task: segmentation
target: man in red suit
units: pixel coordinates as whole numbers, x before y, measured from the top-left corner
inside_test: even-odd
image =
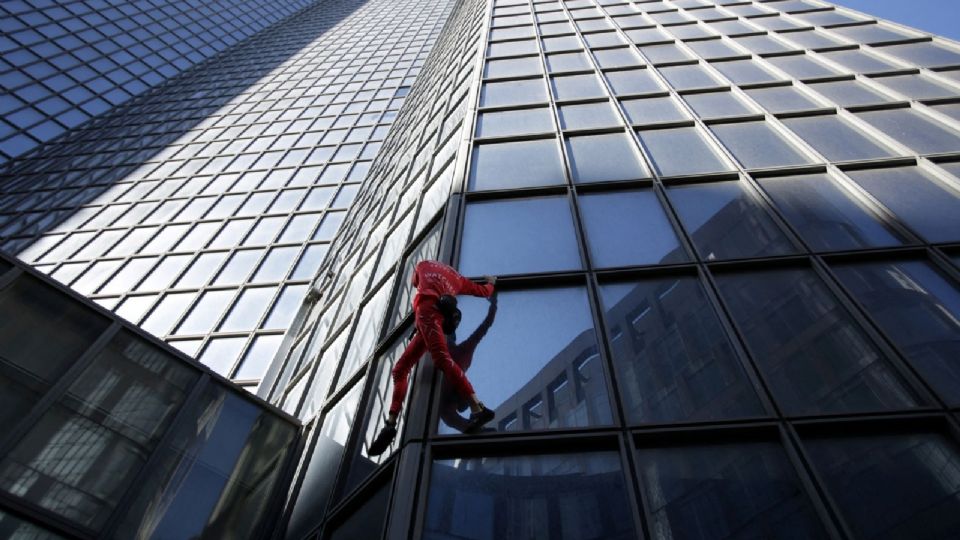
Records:
[[[496,277],[484,276],[485,284],[477,284],[465,278],[448,265],[435,261],[426,260],[418,263],[415,268],[412,284],[418,289],[413,301],[416,333],[392,370],[394,385],[392,399],[386,424],[368,448],[368,454],[375,457],[387,449],[397,433],[396,424],[402,404],[407,392],[409,373],[425,352],[429,352],[435,366],[442,371],[446,380],[450,382],[460,396],[469,402],[471,414],[464,432],[473,433],[494,418],[495,414],[480,402],[471,384],[461,369],[452,359],[446,341],[444,327],[451,333],[459,321],[459,312],[456,308],[455,296],[462,294],[489,298],[493,293]]]

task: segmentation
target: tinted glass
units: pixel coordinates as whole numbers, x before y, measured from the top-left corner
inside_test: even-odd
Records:
[[[795,132],[806,142],[830,161],[861,160],[873,159],[891,156],[894,154],[845,121],[834,115],[797,118],[788,118],[782,120],[785,125]]]
[[[901,261],[837,266],[836,271],[842,282],[930,385],[951,404],[960,403],[960,365],[956,362],[960,355],[960,289],[956,283],[937,270],[929,263],[921,261]]]
[[[433,540],[456,538],[475,540],[497,540],[507,538],[547,537],[558,540],[572,540],[589,538],[619,540],[636,539],[631,511],[627,499],[625,480],[617,452],[582,454],[451,459],[434,461],[431,470],[423,538]]]
[[[490,274],[495,275],[578,269],[581,264],[568,201],[564,196],[515,200],[480,202],[467,205],[460,259],[460,271],[465,275],[472,276]]]
[[[570,137],[566,141],[574,181],[578,183],[597,182],[646,178],[650,176],[641,162],[633,140],[627,134],[621,133]]]
[[[763,415],[763,410],[717,318],[696,278],[687,277],[602,285],[601,294],[617,379],[629,421],[635,423],[698,421]]]
[[[778,255],[791,253],[796,250],[767,213],[738,180],[672,187],[668,189],[668,196],[677,209],[682,223],[689,233],[701,257],[706,260]]]
[[[641,448],[638,452],[638,465],[651,517],[652,538],[667,540],[698,540],[742,538],[788,539],[828,537],[784,452],[778,444],[765,442],[746,442],[737,444],[656,448]]]
[[[794,269],[742,274],[717,275],[721,295],[781,408],[788,414],[846,413],[869,410],[900,409],[915,407],[918,403],[912,392],[889,365],[880,352],[814,273],[810,270]]]
[[[912,229],[931,242],[942,242],[960,239],[960,215],[957,211],[958,196],[956,192],[921,169],[916,167],[852,171],[846,174],[863,187]]]
[[[637,131],[644,147],[650,154],[658,173],[663,176],[686,175],[726,171],[732,169],[716,152],[695,127]]]
[[[611,267],[682,262],[688,259],[653,191],[644,190],[585,195],[578,197],[593,265],[597,267]]]
[[[472,297],[461,297],[459,306],[464,314],[450,353],[463,368],[481,400],[496,413],[496,419],[488,425],[494,431],[519,431],[609,425],[612,421],[602,362],[585,289],[578,287],[562,288],[499,292],[494,301]],[[457,433],[463,426],[453,415],[443,415],[439,428],[439,433]],[[455,392],[441,392],[460,399]],[[495,308],[495,321],[491,315]]]
[[[765,122],[749,122],[745,123],[724,124],[714,125],[710,128],[727,148],[731,150],[737,160],[747,168],[761,168],[780,167],[810,163],[810,159],[803,155]]]
[[[559,149],[556,140],[551,138],[529,141],[477,145],[474,150],[471,166],[471,189],[477,190],[490,189],[505,189],[563,183],[564,176]]]
[[[911,109],[897,109],[858,113],[858,115],[876,128],[917,152],[922,154],[952,152],[960,150],[960,134],[953,130]]]
[[[758,180],[773,199],[789,223],[812,249],[819,251],[841,250],[898,245],[901,241],[900,236],[883,223],[876,214],[869,211],[827,175],[817,174],[803,176],[764,178]]]
[[[955,480],[960,461],[955,443],[940,434],[917,434],[806,440],[813,463],[846,521],[860,539],[892,539],[908,538],[922,540],[960,537],[960,515],[956,511],[960,496],[960,488]]]

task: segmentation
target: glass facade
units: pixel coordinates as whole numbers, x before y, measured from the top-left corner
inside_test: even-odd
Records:
[[[266,531],[277,518],[275,510],[296,460],[299,423],[128,323],[39,274],[0,257],[0,380],[3,384],[3,434],[0,440],[0,533],[5,538],[180,538],[251,537]]]
[[[290,20],[266,29],[149,92],[116,107],[32,153],[10,163],[0,190],[0,237],[3,248],[252,390],[256,389],[335,234],[448,13],[450,3],[341,1],[306,8]],[[231,25],[216,25],[217,33],[242,23],[247,34],[286,12],[281,6],[259,7],[272,13],[249,26],[245,17],[229,15],[247,4],[241,3],[204,22],[206,26],[230,16]],[[189,13],[220,9],[217,3],[206,3]],[[88,2],[76,2],[58,9],[80,9]],[[9,2],[3,9],[15,9],[22,2]],[[90,17],[109,17],[110,8]]]
[[[190,178],[191,195],[97,202],[66,216],[35,208],[33,200],[69,201],[71,191],[11,182],[5,244],[49,273],[237,379],[254,351],[261,371],[257,395],[305,422],[303,448],[274,537],[295,540],[338,538],[948,538],[959,536],[956,464],[960,456],[960,379],[955,365],[960,324],[960,122],[960,44],[817,0],[464,0],[443,4],[367,2],[332,26],[362,40],[376,28],[412,17],[404,34],[369,40],[402,66],[405,74],[349,86],[371,71],[329,61],[335,94],[378,87],[363,107],[379,107],[369,139],[348,139],[367,112],[344,96],[330,115],[298,100],[331,95],[310,83],[271,82],[237,111],[213,116],[201,145],[178,143],[140,180],[110,181],[125,188]],[[425,358],[417,365],[398,425],[399,433],[385,453],[371,457],[368,447],[384,422],[393,386],[391,371],[412,334],[412,269],[422,259],[442,259],[473,279],[497,274],[497,294],[490,299],[462,298],[462,325],[447,341],[452,355],[497,417],[478,434],[464,435],[469,405]],[[140,242],[138,205],[172,201],[189,217]],[[98,246],[162,244],[167,233],[175,238],[150,271],[135,261],[149,254],[113,256]],[[52,398],[37,429],[62,424],[71,404],[87,399],[80,377],[66,405]],[[32,453],[11,448],[3,467],[24,467]],[[193,534],[195,521],[166,522],[158,515],[153,523]],[[117,275],[151,284],[128,292],[112,282]],[[51,383],[38,374],[22,392],[41,395]],[[40,160],[24,160],[25,179],[40,180]],[[96,502],[108,506],[118,486],[104,483]],[[294,127],[301,112],[333,123]],[[267,92],[305,92],[263,105]],[[124,501],[131,508],[155,508],[139,494]],[[81,516],[94,525],[103,510],[92,504]],[[62,348],[83,347],[84,326]],[[116,531],[137,531],[141,525],[107,521]],[[165,480],[142,473],[147,492]],[[301,36],[276,30],[277,41],[305,39]],[[309,249],[322,250],[312,264],[302,265]],[[273,27],[248,41],[269,43]],[[241,199],[230,198],[254,174]],[[247,123],[271,130],[247,134]]]

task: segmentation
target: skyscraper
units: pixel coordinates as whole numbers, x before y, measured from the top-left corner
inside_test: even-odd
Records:
[[[282,284],[301,287],[281,327],[244,331],[244,351],[273,334],[275,355],[256,393],[304,422],[304,447],[275,536],[289,538],[945,538],[960,536],[958,417],[960,337],[960,118],[960,45],[818,0],[460,0],[435,12],[443,28],[415,80],[396,87],[404,101],[372,158],[315,277]],[[461,435],[465,406],[424,359],[413,378],[396,442],[385,455],[369,457],[366,447],[381,427],[392,388],[390,372],[412,329],[410,279],[414,263],[429,257],[449,262],[467,276],[500,275],[496,299],[463,299],[463,323],[451,340],[456,358],[497,418],[480,435]],[[7,234],[7,245],[42,259],[76,227],[53,230],[62,215],[31,209],[31,183],[23,181],[3,210],[11,219],[35,212],[42,225]],[[207,335],[164,333],[207,348],[234,336],[223,329],[253,280],[230,311],[218,311]],[[170,168],[142,180],[161,182],[199,155],[182,145],[158,161]],[[208,282],[194,290],[162,289],[157,295],[191,294],[190,303],[220,288]],[[382,16],[396,4],[370,2],[364,17]],[[191,319],[185,308],[164,323],[178,328]],[[218,124],[224,143],[244,134]],[[223,147],[211,147],[204,163],[219,163]],[[293,19],[252,38],[280,33]],[[122,302],[140,294],[105,294]],[[140,314],[147,328],[157,308]],[[49,272],[73,263],[63,256]],[[47,162],[37,157],[22,173]]]

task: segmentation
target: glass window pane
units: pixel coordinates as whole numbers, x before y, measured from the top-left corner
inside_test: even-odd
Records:
[[[918,400],[852,318],[811,270],[788,269],[740,274],[720,274],[716,276],[721,295],[782,410],[791,415],[842,413],[883,410],[898,410],[917,407]]]
[[[735,538],[764,538],[768,539],[823,538],[828,537],[782,447],[777,443],[744,441],[739,443],[655,448],[639,448],[638,453],[638,466],[651,517],[650,529],[656,532],[655,538],[682,540],[717,540]]]
[[[548,68],[551,73],[556,73],[568,71],[579,71],[588,70],[592,71],[593,67],[585,53],[581,52],[551,54],[546,56],[546,60]]]
[[[710,92],[685,95],[682,97],[694,110],[698,115],[705,119],[730,117],[753,114],[756,111],[750,106],[730,92]]]
[[[960,403],[960,365],[956,362],[960,357],[960,288],[932,265],[923,261],[889,262],[842,265],[835,268],[840,279],[921,375],[952,405]]]
[[[515,77],[538,74],[542,73],[542,70],[539,57],[525,57],[523,58],[516,58],[496,60],[487,60],[484,71],[484,77],[490,78],[503,77]]]
[[[799,176],[764,178],[758,180],[780,209],[789,223],[814,251],[848,250],[862,248],[892,246],[902,244],[900,236],[887,226],[874,214],[866,209],[827,175],[822,174]]]
[[[957,212],[959,198],[956,191],[947,186],[922,169],[915,167],[849,171],[845,173],[865,189],[912,229],[931,242],[946,242],[960,239],[960,212]]]
[[[263,313],[270,302],[276,289],[271,287],[264,288],[250,288],[243,291],[226,318],[220,326],[220,331],[249,331],[255,329]]]
[[[191,293],[177,293],[165,295],[161,301],[154,309],[145,321],[140,325],[143,329],[157,336],[164,336],[169,332],[180,318],[183,313],[192,302],[197,293],[189,292]]]
[[[676,208],[683,225],[689,233],[702,259],[707,260],[782,255],[796,252],[795,248],[753,196],[739,181],[726,181],[670,187],[666,193]]]
[[[294,269],[293,274],[289,277],[292,279],[309,279],[314,277],[328,250],[328,244],[320,244],[318,245],[311,245],[307,247]]]
[[[480,106],[484,107],[520,105],[518,104],[547,102],[546,88],[542,79],[536,79],[504,82],[488,82],[483,84],[480,99]]]
[[[912,99],[926,99],[948,97],[952,97],[957,95],[958,91],[951,87],[920,74],[909,74],[886,77],[880,77],[873,79],[878,83],[884,86],[902,94]]]
[[[950,66],[960,64],[960,54],[955,49],[931,42],[919,42],[906,44],[892,45],[880,48],[883,53],[889,54],[910,64],[922,67]]]
[[[714,62],[711,65],[734,83],[738,85],[751,84],[776,81],[781,78],[766,69],[757,61],[753,60],[734,60],[736,61]]]
[[[584,195],[578,197],[593,265],[597,267],[612,267],[683,262],[688,259],[655,194],[650,190]]]
[[[617,379],[629,422],[633,424],[713,420],[764,415],[764,411],[737,357],[697,279],[692,277],[601,285],[601,295]]]
[[[214,253],[206,253],[199,256],[190,267],[176,283],[177,288],[198,287],[205,285],[227,257],[227,252],[216,252]]]
[[[815,83],[811,83],[810,87],[838,105],[845,107],[883,103],[894,101],[893,98],[886,96],[857,80],[838,81]]]
[[[300,250],[298,246],[292,247],[280,247],[271,249],[269,253],[260,266],[253,278],[253,281],[270,282],[283,280],[288,272],[293,261]]]
[[[803,79],[834,76],[839,72],[812,58],[809,55],[801,54],[765,58],[766,61],[795,78],[799,79]]]
[[[639,47],[640,51],[646,56],[649,61],[655,64],[658,63],[683,61],[693,58],[690,54],[683,50],[673,43],[666,44],[648,45]]]
[[[247,379],[261,379],[272,361],[283,339],[283,335],[267,335],[259,336],[255,338],[234,378],[242,380]]]
[[[641,162],[633,141],[625,133],[570,137],[566,140],[574,182],[582,183],[646,178],[650,176]]]
[[[551,78],[551,85],[554,95],[557,100],[579,99],[601,97],[606,96],[606,93],[598,78],[593,74],[586,74],[584,75],[575,75],[555,77]]]
[[[247,340],[246,336],[240,337],[217,338],[210,340],[198,359],[202,363],[217,373],[226,377],[228,377]]]
[[[552,116],[549,108],[536,108],[495,112],[486,112],[478,115],[476,133],[478,137],[484,137],[505,136],[554,131]]]
[[[617,126],[621,126],[621,120],[608,102],[594,103],[558,106],[558,110],[562,129],[585,129]]]
[[[735,158],[746,168],[762,168],[781,167],[806,164],[813,162],[789,143],[766,122],[739,123],[714,125],[710,128],[725,146],[733,153]]]
[[[643,69],[638,70],[611,71],[604,74],[614,93],[619,96],[637,94],[649,93],[662,91],[662,87],[658,81],[650,74],[649,70]]]
[[[865,160],[893,156],[892,152],[871,139],[844,120],[835,115],[819,116],[783,119],[782,123],[795,132],[806,142],[830,161]]]
[[[594,50],[593,55],[598,65],[604,69],[629,67],[638,66],[642,64],[640,57],[630,48],[625,47],[621,48]]]
[[[460,259],[460,272],[468,276],[512,274],[576,269],[582,268],[569,203],[566,197],[546,197],[515,200],[479,202],[468,205],[466,209]]]
[[[854,73],[869,73],[880,72],[898,69],[898,66],[859,49],[822,52],[821,55],[843,66]]]
[[[695,127],[637,131],[644,147],[650,154],[658,173],[663,176],[685,175],[727,171],[733,169],[715,151]]]
[[[264,329],[286,329],[299,309],[306,294],[307,285],[290,285],[285,287],[263,325]]]
[[[170,424],[186,397],[188,390],[199,377],[198,372],[129,334],[120,333],[71,384],[66,394],[46,412],[0,463],[0,488],[24,498],[72,521],[96,530],[104,523]]]
[[[214,285],[235,284],[243,283],[260,259],[264,250],[260,249],[242,250],[235,252],[214,281]]]
[[[922,154],[953,152],[960,150],[960,135],[954,130],[947,127],[912,109],[893,109],[858,113],[858,116],[881,131],[912,149]]]
[[[960,496],[955,478],[960,462],[955,442],[942,435],[934,433],[905,434],[826,438],[813,438],[804,441],[814,465],[846,522],[860,538],[893,540],[899,538],[927,539],[954,538],[960,536],[960,515],[956,511]]]
[[[478,457],[435,461],[431,468],[423,540],[437,540],[455,538],[491,539],[498,538],[528,538],[538,531],[556,540],[635,538],[632,514],[627,497],[627,489],[618,454],[614,452],[500,457]]]
[[[177,330],[177,334],[200,334],[209,332],[217,321],[234,294],[234,290],[206,291]]]
[[[621,103],[631,123],[635,125],[680,121],[688,119],[689,115],[681,109],[673,98],[667,96],[663,97],[655,97],[642,99],[622,100]]]
[[[821,108],[821,106],[792,86],[777,86],[779,87],[761,88],[745,90],[746,93],[763,107],[769,111],[775,113],[793,112],[805,110]]]
[[[552,138],[535,140],[495,144],[484,144],[475,146],[471,169],[471,190],[493,189],[504,189],[564,183],[564,176],[562,162],[556,140]]]
[[[669,84],[678,90],[687,90],[697,88],[705,88],[718,86],[720,83],[699,64],[693,64],[691,65],[671,66],[658,68],[659,72],[666,78]]]

